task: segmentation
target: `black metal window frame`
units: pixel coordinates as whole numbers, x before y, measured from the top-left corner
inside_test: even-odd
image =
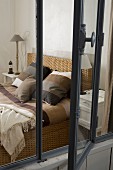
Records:
[[[99,89],[100,77],[101,59],[102,49],[104,41],[104,35],[103,30],[104,18],[105,0],[98,0],[97,20],[96,37],[95,56],[94,64],[93,79],[93,90],[92,99],[91,118],[90,135],[90,139],[85,148],[77,160],[77,134],[78,120],[77,122],[78,116],[78,112],[77,112],[74,110],[73,109],[71,114],[70,121],[70,138],[69,149],[68,166],[68,170],[77,170],[79,169],[86,158],[91,149],[93,148],[94,144],[102,142],[113,138],[113,133],[109,133],[105,135],[97,137],[96,136],[97,121],[98,103]],[[79,9],[78,16],[74,15],[75,21],[74,27],[75,27],[74,31],[76,31],[76,24],[80,24],[76,18],[77,17],[79,17],[82,12],[80,6],[81,5],[80,2],[81,1],[81,3],[84,1],[80,0],[78,1],[75,1],[75,6],[74,10]],[[76,56],[77,53],[76,53],[77,47],[79,52],[79,48],[76,43],[74,47],[76,50],[74,48],[73,51],[73,56]],[[74,42],[76,38],[78,42],[80,39],[77,37],[80,35],[75,35],[77,36],[73,36],[73,42]],[[78,84],[78,83],[80,75],[74,80],[77,82],[77,86]],[[74,108],[78,107],[79,109],[78,102],[77,100],[75,103],[75,105],[78,105]],[[80,67],[80,63],[79,62],[77,66],[79,71]],[[71,99],[76,100],[76,99],[79,100],[79,97],[78,99],[76,98],[73,99],[73,93],[71,97]],[[73,72],[76,73],[76,71],[73,67]],[[76,94],[79,95],[80,91]],[[72,109],[74,106],[74,103],[72,107],[71,105]],[[75,60],[75,64],[77,64],[77,63]],[[74,90],[72,86],[72,91]]]
[[[36,35],[36,42],[37,46],[36,57],[36,75],[37,89],[36,89],[38,96],[37,94],[36,111],[40,114],[36,114],[36,156],[35,156],[6,165],[0,167],[0,170],[12,169],[23,165],[28,164],[35,162],[39,163],[51,157],[60,155],[69,152],[68,163],[68,169],[71,170],[79,169],[87,155],[94,145],[96,143],[102,142],[113,138],[113,133],[109,133],[105,135],[98,137],[96,137],[96,117],[97,119],[98,101],[99,83],[100,77],[101,55],[103,43],[104,34],[103,33],[104,11],[105,0],[98,0],[98,5],[97,24],[97,28],[95,54],[95,58],[93,80],[93,90],[91,120],[91,128],[90,139],[85,148],[82,154],[78,155],[77,156],[77,151],[79,143],[77,143],[77,132],[79,113],[79,109],[80,87],[80,79],[81,61],[81,57],[79,49],[79,35],[80,25],[83,21],[82,15],[83,13],[82,9],[83,10],[82,6],[83,0],[74,0],[74,14],[73,35],[73,39],[72,70],[72,82],[72,86],[71,86],[73,93],[71,93],[71,112],[70,121],[71,125],[70,130],[70,138],[69,147],[67,146],[43,153],[42,152],[42,76],[43,72],[42,67],[43,61],[42,63],[43,57],[43,0],[36,0]],[[74,67],[75,65],[76,63],[76,67]],[[74,83],[77,82],[77,84]],[[74,33],[76,32],[77,34]],[[74,57],[77,56],[79,57]]]

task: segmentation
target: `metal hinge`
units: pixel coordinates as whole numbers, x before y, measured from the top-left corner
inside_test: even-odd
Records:
[[[78,109],[76,113],[75,111],[76,117],[78,120],[80,117],[80,109]]]
[[[98,117],[97,115],[96,122],[96,129],[98,126]]]
[[[100,46],[104,46],[104,33],[103,33],[99,35],[98,38]]]

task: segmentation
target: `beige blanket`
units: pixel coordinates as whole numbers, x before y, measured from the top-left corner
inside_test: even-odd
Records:
[[[1,145],[3,145],[5,149],[11,156],[11,161],[15,161],[15,160],[18,156],[21,151],[22,151],[25,146],[25,141],[23,131],[28,131],[28,122],[30,122],[30,126],[32,129],[35,125],[35,118],[34,114],[24,109],[21,109],[15,106],[6,104],[0,104],[0,135]]]

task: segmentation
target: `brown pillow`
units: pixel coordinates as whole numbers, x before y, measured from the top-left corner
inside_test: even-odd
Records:
[[[56,105],[59,101],[60,102],[61,99],[66,97],[71,85],[71,79],[70,79],[67,77],[60,75],[51,74],[43,81],[43,85],[42,98],[44,100],[48,103],[52,105]]]
[[[26,78],[30,76],[31,75],[25,72],[21,72],[18,77],[20,80],[24,81]]]
[[[25,79],[20,86],[16,89],[15,94],[16,98],[17,96],[18,98],[21,102],[26,102],[30,100],[33,92],[35,91],[36,87],[36,81],[33,77],[29,77]]]

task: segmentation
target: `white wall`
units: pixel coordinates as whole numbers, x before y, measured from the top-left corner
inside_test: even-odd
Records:
[[[21,43],[20,41],[19,44],[19,54],[20,70],[22,70],[23,69],[25,65],[26,55],[28,52],[32,52],[32,48],[36,47],[36,42],[35,20],[35,0],[0,0],[0,22],[1,20],[0,29],[0,82],[3,82],[3,79],[2,72],[8,72],[8,63],[10,60],[13,61],[13,68],[15,71],[16,55],[16,43],[10,42],[10,40],[14,34],[20,34],[21,37],[24,38],[25,41]]]
[[[73,21],[73,0],[45,0],[44,3],[44,53],[51,55],[54,55],[64,57],[71,57],[72,51],[72,41]],[[110,6],[111,0],[108,0],[104,2],[106,2],[105,11],[105,18],[104,27],[105,39],[102,56],[101,69],[100,84],[100,88],[105,89],[105,76],[107,59],[107,55],[109,36],[109,30],[110,10]],[[97,12],[98,0],[85,0],[84,18],[84,22],[86,25],[86,29],[87,37],[90,37],[93,31],[96,32],[96,26]],[[85,53],[91,54],[90,60],[93,65],[94,63],[94,58],[95,48],[91,48],[91,44],[87,42],[86,46]]]
[[[10,60],[14,60],[14,56],[13,45],[10,41],[11,37],[12,39],[12,35],[14,32],[14,22],[13,24],[14,20],[13,18],[14,16],[14,8],[13,1],[11,0],[0,0],[0,81],[1,83],[3,78],[2,76],[2,72],[4,72],[8,71],[8,64]]]
[[[52,54],[55,55],[60,55],[66,57],[66,56],[71,57],[72,49],[72,45],[73,25],[73,9],[74,5],[73,4],[73,0],[51,0],[48,0],[44,1],[44,45],[45,54],[46,53]],[[90,37],[92,32],[95,31],[96,31],[96,18],[97,4],[97,0],[93,1],[89,0],[85,0],[85,7],[84,14],[85,12],[84,18],[84,22],[87,26],[87,37]],[[91,48],[91,47],[90,43],[87,43],[85,52],[87,53],[94,54],[94,48]],[[62,54],[59,54],[59,50],[60,52]],[[90,11],[90,16],[89,14]]]
[[[48,53],[53,55],[66,57],[66,56],[70,57],[72,49],[72,33],[73,27],[72,29],[73,19],[73,0],[45,0],[44,3],[44,53],[48,54]]]
[[[28,52],[32,52],[32,48],[36,47],[36,31],[35,26],[36,28],[35,21],[35,0],[14,0],[15,6],[15,33],[20,34],[25,41],[24,42],[20,44],[20,48],[19,52],[20,52],[19,56],[21,60],[20,62],[21,66],[20,70],[21,69],[23,69],[25,64],[26,55]]]
[[[19,43],[19,53],[21,69],[23,69],[25,64],[26,55],[28,52],[32,52],[32,48],[36,47],[35,34],[36,36],[35,29],[35,0],[0,0],[1,3],[0,8],[0,19],[3,20],[3,23],[0,27],[0,52],[1,56],[0,61],[0,74],[8,69],[8,65],[2,63],[5,62],[9,62],[10,59],[12,59],[15,66],[15,44],[10,42],[10,38],[16,33],[21,35],[26,41]],[[55,55],[61,57],[71,57],[72,51],[72,43],[73,21],[73,0],[44,0],[44,53],[51,55]],[[91,36],[92,31],[96,31],[96,18],[97,4],[97,0],[85,0],[85,22],[87,25],[87,37]],[[102,60],[101,79],[100,88],[104,88],[105,85],[104,80],[106,68],[107,56],[108,37],[109,33],[108,30],[110,15],[110,0],[106,1],[105,18],[105,24],[104,28],[105,36],[105,45],[103,49]],[[88,43],[85,52],[87,53],[94,54],[94,48],[92,49]],[[92,54],[91,61],[93,65],[94,59]],[[4,61],[2,58],[3,55]],[[1,82],[1,75],[0,80]]]
[[[69,57],[71,57],[72,49],[72,45],[73,25],[73,9],[74,7],[73,2],[75,1],[71,0],[45,0],[44,3],[44,52],[50,54],[58,56]],[[87,37],[90,37],[92,32],[96,30],[96,16],[97,4],[97,0],[96,1],[86,0],[85,3],[85,14],[84,19],[85,19],[84,23],[86,23],[87,27]],[[87,53],[94,54],[94,48],[92,49],[90,44],[89,42],[86,46],[86,48],[85,52]],[[90,16],[89,14],[90,11]]]

